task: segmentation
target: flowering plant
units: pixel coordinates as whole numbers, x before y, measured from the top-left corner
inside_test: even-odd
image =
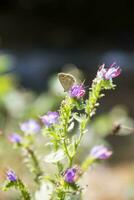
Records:
[[[107,159],[112,155],[112,151],[108,147],[101,145],[94,146],[91,150],[88,157],[84,160],[78,165],[75,160],[81,141],[84,135],[88,131],[87,126],[99,105],[98,100],[103,96],[102,91],[116,88],[112,79],[120,75],[121,71],[120,67],[116,67],[115,63],[106,69],[104,64],[100,67],[95,78],[92,83],[92,85],[89,89],[88,97],[85,98],[86,91],[83,84],[78,85],[74,83],[69,89],[65,98],[61,103],[60,107],[58,111],[50,111],[46,114],[40,117],[40,121],[42,124],[42,128],[36,121],[31,119],[24,123],[20,124],[20,128],[23,133],[23,136],[16,133],[10,135],[9,139],[16,147],[21,148],[24,152],[27,159],[31,162],[30,167],[34,175],[34,180],[37,184],[39,189],[40,190],[35,193],[34,197],[29,193],[27,188],[20,178],[18,178],[14,171],[10,170],[7,171],[7,180],[2,188],[3,190],[7,190],[14,187],[20,191],[22,196],[22,199],[29,200],[33,198],[37,200],[82,200],[82,195],[83,189],[80,184],[80,180],[82,176],[87,170],[91,165],[99,160],[103,160]],[[46,155],[44,161],[49,165],[53,165],[57,168],[49,174],[45,173],[43,168],[42,159],[39,159],[34,150],[34,144],[36,141],[36,136],[39,132],[48,137],[51,151],[50,154]],[[70,135],[69,132],[73,130],[75,122],[79,124],[79,135]],[[47,190],[45,185],[47,182]]]

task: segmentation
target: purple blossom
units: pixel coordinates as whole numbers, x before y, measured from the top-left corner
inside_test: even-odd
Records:
[[[17,177],[14,171],[10,170],[9,170],[6,172],[7,178],[9,181],[13,181],[13,182],[17,181]]]
[[[112,154],[112,151],[110,150],[106,147],[102,145],[98,145],[98,146],[93,147],[91,151],[90,156],[96,159],[104,160],[109,158]]]
[[[47,114],[42,116],[41,119],[44,124],[48,127],[58,122],[59,117],[59,113],[57,112],[56,112],[49,111]]]
[[[18,134],[14,133],[10,135],[9,138],[10,142],[15,143],[20,143],[22,139],[22,137]]]
[[[111,80],[111,79],[116,77],[120,75],[121,73],[121,68],[114,63],[108,68],[105,68],[105,64],[101,65],[97,73],[97,77],[102,78],[106,80]]]
[[[27,121],[21,124],[20,123],[20,128],[23,132],[28,133],[38,133],[40,130],[40,126],[35,120],[31,119]]]
[[[77,173],[77,169],[74,167],[72,168],[70,168],[66,170],[64,177],[65,181],[69,183],[73,183],[75,180],[77,174],[75,173]]]
[[[84,85],[73,85],[71,89],[69,91],[70,96],[73,98],[77,97],[76,98],[78,99],[84,96],[85,94],[85,90],[83,86]]]

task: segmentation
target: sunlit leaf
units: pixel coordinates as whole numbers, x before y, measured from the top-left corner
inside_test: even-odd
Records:
[[[59,151],[53,152],[51,153],[46,156],[45,155],[44,161],[48,163],[55,163],[59,161],[64,159],[65,156],[63,150],[61,149],[57,150]]]

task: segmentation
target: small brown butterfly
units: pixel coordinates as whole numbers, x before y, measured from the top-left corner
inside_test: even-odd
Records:
[[[74,84],[76,81],[75,77],[73,75],[65,73],[58,73],[58,77],[61,84],[64,89],[64,92],[68,91]]]

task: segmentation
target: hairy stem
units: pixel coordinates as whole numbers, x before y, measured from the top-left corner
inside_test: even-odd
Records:
[[[36,178],[35,176],[35,181],[39,184],[40,184],[39,179],[39,178],[42,174],[42,171],[39,165],[38,159],[37,159],[35,154],[32,149],[31,150],[28,146],[26,149],[32,160],[34,166],[35,172]]]

